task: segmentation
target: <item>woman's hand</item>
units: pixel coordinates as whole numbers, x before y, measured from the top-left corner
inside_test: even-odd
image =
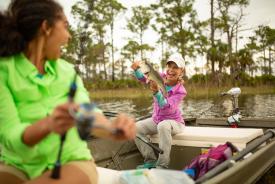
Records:
[[[64,103],[66,104],[59,105],[55,108],[52,114],[49,118],[50,119],[49,128],[50,132],[54,132],[59,134],[61,135],[65,133],[67,131],[74,126],[75,122],[74,118],[69,114],[69,109],[77,109],[78,107],[79,106],[73,103]]]
[[[117,131],[117,134],[112,134],[111,137],[112,138],[116,140],[131,140],[135,138],[136,136],[136,126],[134,120],[134,119],[129,117],[124,114],[119,114],[112,122],[112,128],[119,131]]]
[[[72,127],[74,126],[74,120],[69,113],[69,108],[72,108],[77,109],[78,107],[79,106],[73,103],[64,103],[66,104],[59,105],[56,107],[51,115],[45,118],[40,120],[33,124],[27,127],[23,134],[23,142],[27,145],[32,146],[38,143],[52,132],[62,135],[68,130]]]
[[[103,114],[99,113],[94,113],[95,118],[94,127],[93,129],[92,127],[92,134],[98,137],[105,138],[110,138],[116,140],[127,140],[134,139],[136,135],[136,127],[133,119],[123,114],[119,114],[116,118],[111,121],[104,116]]]
[[[134,61],[132,65],[131,64],[131,68],[134,70],[137,70],[140,66],[140,61]]]
[[[159,88],[156,82],[151,80],[150,79],[149,83],[151,91],[155,94],[156,93],[159,91]]]

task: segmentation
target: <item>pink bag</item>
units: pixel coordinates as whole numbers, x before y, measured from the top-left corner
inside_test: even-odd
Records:
[[[233,153],[238,151],[236,147],[231,143],[230,142],[226,142],[225,144],[217,146],[212,148],[206,153],[200,155],[193,159],[189,165],[185,167],[183,171],[190,175],[192,178],[196,180],[215,167],[229,158],[232,157]]]

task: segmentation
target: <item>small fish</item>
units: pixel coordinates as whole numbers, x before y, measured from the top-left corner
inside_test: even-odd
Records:
[[[161,90],[164,96],[168,95],[167,94],[167,90],[166,90],[163,78],[160,76],[159,72],[157,72],[149,62],[145,61],[140,64],[140,69],[142,73],[146,75],[148,80],[150,80],[155,81]]]

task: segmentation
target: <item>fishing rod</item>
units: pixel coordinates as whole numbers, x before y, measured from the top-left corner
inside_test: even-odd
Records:
[[[148,140],[147,140],[140,135],[138,134],[137,133],[136,138],[137,138],[149,146],[153,149],[155,154],[163,154],[163,150],[158,147]],[[112,112],[104,112],[104,116],[105,115],[108,117],[115,117],[119,114],[118,113]],[[140,121],[148,118],[152,116],[151,114],[147,115],[146,115],[138,118],[136,121]]]
[[[55,179],[59,179],[60,178],[61,164],[61,158],[63,147],[66,137],[66,132],[60,136],[60,144],[57,159],[54,165],[54,169],[52,171],[51,178]],[[77,73],[75,73],[75,75],[69,89],[68,98],[68,100],[71,104],[73,101],[74,97],[76,93],[77,87],[76,81],[77,77]]]
[[[111,117],[109,118],[113,117],[116,117],[119,113],[118,112],[104,111],[103,110],[103,114],[107,117]],[[140,121],[148,118],[152,116],[152,114],[147,114],[149,115],[142,116],[136,119],[136,121]]]
[[[138,134],[137,133],[136,138],[137,138],[149,146],[153,149],[156,156],[158,156],[158,154],[162,154],[165,152],[157,146],[155,145],[151,142],[145,138]]]
[[[127,147],[127,151],[124,153],[122,154],[125,156],[121,157],[120,162],[122,162],[129,152],[131,152],[133,147],[135,147],[135,144],[129,144],[133,142],[131,141],[127,141],[121,145],[116,153],[112,156],[112,160],[107,163],[107,164],[103,167],[108,168],[112,162],[116,163],[113,161],[118,159],[116,158],[119,157],[121,152],[122,152],[124,147],[127,145],[130,145],[130,148],[129,146]],[[149,145],[149,146],[153,145],[152,147],[154,151],[154,154],[161,152],[163,153],[163,150],[162,150],[156,146],[152,143],[148,141],[141,138],[141,139],[144,143]],[[115,117],[119,114],[115,112],[111,112],[105,111],[103,112],[105,116],[112,118],[113,117]],[[142,116],[136,119],[136,121],[140,121],[151,117],[152,115],[150,114],[148,115]],[[139,139],[140,139],[139,135],[135,136]],[[116,167],[120,167],[119,166],[119,165],[117,166],[115,163]],[[91,136],[90,139],[92,139]],[[155,148],[157,149],[154,149]]]
[[[112,160],[105,165],[105,166],[103,167],[108,168],[113,161],[116,166],[116,167],[121,167],[118,165],[116,165],[115,160],[117,160],[119,158],[121,151],[122,153],[123,148],[127,145],[128,145],[128,143],[131,147],[128,146],[127,150],[128,150],[127,152],[123,152],[123,155],[125,156],[120,157],[120,162],[124,162],[123,161],[129,152],[131,152],[133,147],[135,147],[135,144],[129,144],[130,143],[132,142],[130,141],[128,141],[126,142],[120,146],[120,147],[116,153],[112,156]],[[158,157],[158,154],[163,154],[164,152],[163,150],[156,146],[148,140],[148,141],[142,137],[138,135],[136,135],[136,138],[140,140],[152,148],[156,157]],[[120,169],[122,168],[118,168]]]
[[[119,114],[117,112],[103,111],[103,114],[107,117],[115,117]]]
[[[96,106],[94,103],[82,103],[84,104],[80,104],[79,108],[76,112],[74,109],[69,109],[69,112],[71,116],[75,119],[76,125],[77,130],[79,135],[82,140],[87,140],[89,137],[91,133],[91,129],[93,128],[97,128],[102,129],[114,135],[119,135],[123,133],[121,129],[112,128],[100,125],[95,123],[95,119],[93,111]],[[55,179],[59,179],[60,177],[61,163],[61,158],[63,147],[66,137],[66,133],[64,133],[60,138],[60,144],[57,159],[54,165],[54,168],[51,175],[51,178]],[[77,87],[76,81],[77,77],[77,73],[75,73],[75,75],[70,87],[68,95],[68,100],[69,102],[73,102],[74,97],[76,93]]]

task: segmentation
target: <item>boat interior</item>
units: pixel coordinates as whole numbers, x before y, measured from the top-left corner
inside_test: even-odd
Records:
[[[228,127],[224,120],[221,119],[212,121],[212,125],[209,125],[211,120],[204,121],[200,120],[189,119],[185,128],[182,133],[173,135],[172,140],[172,148],[170,156],[170,162],[169,169],[180,171],[193,160],[192,159],[205,152],[210,148],[230,141],[238,150],[237,154],[233,156],[237,158],[230,164],[223,169],[212,176],[202,180],[193,182],[200,183],[251,183],[255,183],[266,171],[272,167],[275,162],[275,158],[274,158],[275,151],[274,147],[275,143],[272,138],[274,135],[274,131],[267,129],[274,128],[275,121],[271,120],[265,120],[267,121],[251,119],[244,121],[245,127],[241,124],[239,128],[232,128]],[[133,141],[130,141],[115,143],[111,141],[94,138],[88,142],[98,166],[99,174],[101,183],[107,182],[105,177],[103,177],[107,172],[112,180],[114,184],[119,183],[118,178],[123,171],[128,170],[135,169],[137,165],[142,164],[143,160]],[[153,135],[148,138],[152,144],[157,145],[158,143],[158,135]],[[264,139],[266,132],[271,132],[269,137]],[[256,123],[258,126],[254,126]],[[110,179],[108,183],[112,181]],[[263,128],[259,126],[264,126]]]

